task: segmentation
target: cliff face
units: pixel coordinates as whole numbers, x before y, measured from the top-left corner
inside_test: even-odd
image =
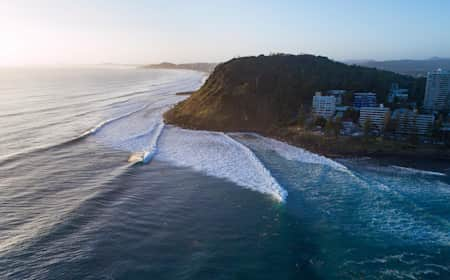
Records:
[[[186,100],[178,104],[164,115],[166,122],[188,128],[229,131],[247,131],[266,132],[284,126],[297,115],[299,108],[303,105],[309,106],[315,91],[334,89],[373,91],[378,93],[379,101],[383,102],[393,81],[399,83],[401,87],[409,88],[412,96],[420,99],[424,84],[423,80],[384,71],[358,66],[352,66],[332,61],[324,57],[308,55],[275,55],[271,56],[247,57],[234,59],[217,66],[203,87],[193,94]]]

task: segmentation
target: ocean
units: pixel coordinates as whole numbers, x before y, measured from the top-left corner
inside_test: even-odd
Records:
[[[381,160],[366,158],[332,160],[252,133],[225,133],[187,130],[163,124],[162,112],[187,97],[175,93],[198,89],[206,79],[205,74],[193,71],[136,69],[127,67],[86,67],[82,68],[0,68],[0,279],[450,279],[450,164],[440,162],[413,162]]]

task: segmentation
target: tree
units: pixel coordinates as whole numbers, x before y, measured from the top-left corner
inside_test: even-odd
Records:
[[[386,113],[383,126],[383,132],[387,132],[388,125],[389,125],[391,121],[391,117],[390,113]]]
[[[325,131],[326,135],[332,135],[334,131],[334,125],[332,120],[331,118],[327,120],[325,126]]]
[[[333,124],[333,130],[335,138],[337,139],[341,129],[342,129],[342,123],[341,118],[337,117],[335,120],[335,122]]]
[[[357,122],[359,118],[359,112],[353,109],[350,108],[345,111],[344,110],[343,117],[345,119],[350,119],[354,122]]]
[[[372,123],[370,118],[367,118],[364,123],[363,126],[363,130],[364,136],[367,140],[368,139],[370,134]]]
[[[307,115],[305,111],[304,106],[301,106],[301,107],[298,113],[297,120],[298,125],[302,126],[306,126],[305,125],[307,119]]]
[[[323,117],[319,116],[315,119],[314,123],[316,126],[325,127],[325,126],[327,122],[327,120]]]
[[[441,113],[438,118],[434,123],[434,124],[431,129],[431,134],[434,139],[440,139],[442,135],[441,134],[441,130],[443,121],[443,117]]]
[[[387,133],[393,133],[397,130],[398,126],[398,123],[397,119],[394,119],[392,118],[390,113],[389,112],[386,116],[384,124],[384,131]]]
[[[305,128],[308,130],[313,130],[315,127],[315,120],[311,118],[308,118],[305,123]]]
[[[418,129],[417,127],[416,116],[413,117],[413,118],[411,127],[409,132],[410,136],[409,135],[409,140],[411,144],[416,145],[419,143]]]
[[[344,94],[343,93],[342,100],[342,104],[345,106],[352,106],[353,104],[353,94],[349,92],[348,92]]]

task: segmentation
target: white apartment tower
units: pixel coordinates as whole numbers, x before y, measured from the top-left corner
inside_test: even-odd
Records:
[[[361,126],[364,126],[365,122],[369,119],[371,123],[371,128],[374,128],[379,130],[383,130],[385,125],[385,122],[387,117],[390,113],[390,109],[380,104],[379,107],[361,107],[360,110],[360,117],[359,122]]]
[[[426,88],[424,102],[424,109],[431,111],[450,110],[450,72],[439,69],[437,71],[429,72],[427,76]]]
[[[325,118],[329,118],[333,116],[335,114],[336,108],[336,100],[335,96],[323,96],[320,92],[316,92],[315,96],[313,98],[313,103],[312,105],[313,109],[313,113],[317,116],[321,116]]]
[[[430,134],[435,120],[434,115],[430,114],[419,114],[415,111],[413,111],[406,109],[397,109],[392,113],[392,118],[397,120],[398,126],[397,124],[396,132],[402,134],[409,134],[428,135]]]

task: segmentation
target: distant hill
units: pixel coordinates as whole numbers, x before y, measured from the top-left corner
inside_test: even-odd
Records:
[[[433,71],[439,68],[450,70],[450,58],[444,58],[435,57],[425,60],[402,60],[380,61],[369,60],[367,61],[348,61],[347,64],[355,64],[363,66],[376,68],[378,69],[390,71],[402,74],[409,75],[417,77],[422,77],[426,76],[427,72]]]
[[[217,64],[215,63],[194,63],[176,64],[167,62],[163,62],[158,64],[154,64],[144,65],[143,68],[162,69],[183,69],[192,70],[210,73],[213,71]]]
[[[252,131],[263,132],[275,127],[283,126],[290,122],[297,114],[302,106],[310,106],[315,91],[334,89],[344,89],[358,91],[373,91],[378,94],[379,102],[384,101],[393,82],[399,83],[401,87],[409,89],[412,97],[422,101],[425,80],[381,70],[336,62],[325,57],[309,55],[282,55],[262,56],[254,57],[245,57],[233,59],[217,66],[204,85],[187,99],[164,114],[166,122],[189,128],[229,131]]]

